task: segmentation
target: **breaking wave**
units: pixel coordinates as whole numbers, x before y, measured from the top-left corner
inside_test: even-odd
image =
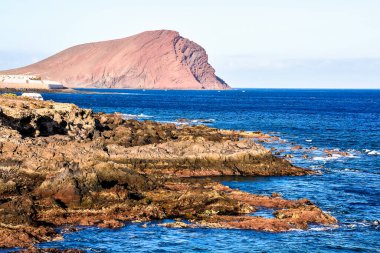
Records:
[[[372,156],[376,156],[380,155],[380,151],[374,150],[364,149],[363,151],[368,155]]]
[[[144,119],[153,118],[153,116],[151,116],[143,114],[136,114],[138,115],[132,114],[122,114],[122,117],[125,119]]]

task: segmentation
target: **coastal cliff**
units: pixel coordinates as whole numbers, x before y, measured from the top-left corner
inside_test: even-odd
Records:
[[[164,224],[170,227],[193,227],[249,229],[278,232],[294,229],[307,229],[309,224],[329,225],[338,222],[335,218],[325,213],[308,199],[286,200],[277,194],[262,196],[235,190],[210,179],[214,176],[224,175],[247,176],[298,176],[314,174],[313,171],[294,166],[286,160],[277,157],[253,140],[266,136],[260,133],[221,130],[204,126],[179,126],[148,121],[125,120],[118,114],[94,113],[90,110],[82,109],[72,104],[57,103],[49,101],[39,101],[6,95],[0,95],[0,247],[27,247],[38,242],[61,239],[61,235],[53,228],[66,225],[66,230],[75,230],[76,225],[88,225],[109,228],[121,227],[127,221],[145,221],[170,218],[180,221]],[[273,210],[273,218],[247,216],[262,207]],[[181,222],[184,218],[191,223]]]
[[[181,36],[175,31],[163,30],[145,32],[126,38],[78,45],[67,49],[46,59],[31,65],[13,70],[1,71],[2,74],[31,74],[39,76],[45,79],[56,80],[69,87],[129,88],[144,89],[227,89],[231,88],[223,80],[215,75],[215,70],[208,62],[208,57],[205,50],[197,44]]]

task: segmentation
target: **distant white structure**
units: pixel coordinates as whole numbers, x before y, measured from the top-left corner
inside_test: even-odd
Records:
[[[37,93],[22,93],[21,97],[26,97],[37,100],[44,100],[41,94]]]
[[[64,87],[63,85],[56,81],[46,80],[42,80],[40,77],[31,75],[0,75],[0,88],[5,88],[26,89],[63,89]]]

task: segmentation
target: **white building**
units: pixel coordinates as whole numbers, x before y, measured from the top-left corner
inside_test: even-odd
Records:
[[[39,77],[31,75],[0,75],[0,88],[5,88],[26,89],[63,89],[64,87],[63,85],[56,81],[47,80],[43,80]]]

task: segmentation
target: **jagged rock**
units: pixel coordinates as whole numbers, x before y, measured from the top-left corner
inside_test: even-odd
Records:
[[[124,221],[148,221],[153,219],[186,218],[192,220],[191,227],[240,228],[273,231],[285,231],[296,228],[306,228],[310,223],[331,224],[336,222],[335,218],[325,213],[308,200],[286,200],[277,195],[272,197],[255,195],[234,190],[205,178],[198,178],[222,175],[259,175],[263,176],[280,175],[307,175],[315,172],[294,166],[286,160],[273,156],[270,152],[254,141],[254,139],[268,139],[267,135],[259,133],[223,130],[201,126],[179,126],[148,121],[125,120],[118,114],[109,115],[81,109],[73,105],[0,96],[0,247],[26,247],[38,242],[51,240],[59,236],[52,227],[66,225],[90,225],[113,228],[122,226]],[[248,217],[243,215],[256,211],[259,206],[273,209],[276,215],[272,218]]]
[[[71,136],[74,138],[84,139],[92,137],[95,129],[95,123],[91,110],[81,109],[72,104],[68,104],[56,103],[17,99],[9,99],[9,102],[0,104],[0,125],[15,130],[24,137],[43,136],[48,136],[58,134]]]
[[[300,175],[311,174],[314,172],[292,166],[289,162],[273,156],[271,153],[261,146],[250,140],[215,142],[202,139],[198,139],[193,141],[171,141],[160,144],[154,144],[124,148],[124,149],[117,146],[108,147],[108,151],[109,159],[117,163],[123,164],[136,169],[141,173],[148,174],[163,174],[174,175],[182,177],[230,175],[255,176],[280,175]],[[124,156],[127,152],[128,156]]]

